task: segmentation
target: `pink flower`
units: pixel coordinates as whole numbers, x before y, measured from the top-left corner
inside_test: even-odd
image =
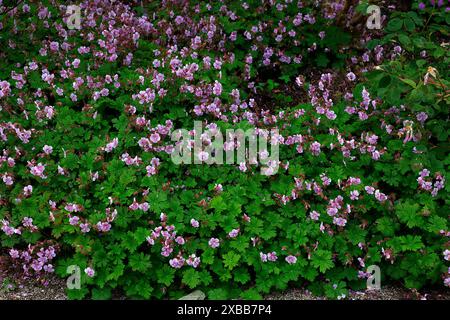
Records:
[[[423,177],[428,177],[430,175],[430,171],[428,169],[424,169],[419,172],[420,177],[425,178]]]
[[[290,255],[285,258],[285,259],[287,263],[291,264],[295,264],[297,262],[297,258],[295,256],[291,255]]]
[[[371,274],[363,271],[358,271],[358,278],[362,279],[367,278],[369,278]]]
[[[149,210],[150,206],[147,202],[142,202],[144,203],[139,204],[139,209],[140,209],[145,212],[147,212]]]
[[[383,256],[387,259],[390,259],[391,257],[392,251],[391,249],[387,249],[385,250],[382,246],[382,252]]]
[[[356,190],[352,190],[350,193],[350,199],[353,200],[358,200],[359,198],[359,192]]]
[[[157,169],[153,166],[149,165],[150,166],[146,166],[147,176],[152,176],[156,174],[157,173]]]
[[[239,227],[238,229],[234,229],[230,231],[228,235],[229,235],[230,238],[234,238],[237,237],[238,233],[239,235]]]
[[[28,217],[24,217],[22,221],[23,226],[26,227],[33,227],[33,219]]]
[[[37,260],[33,260],[32,264],[31,265],[32,269],[37,272],[41,271],[43,267],[43,263]]]
[[[369,194],[373,194],[375,190],[375,188],[371,186],[365,186],[365,191]]]
[[[450,250],[446,249],[443,253],[444,254],[444,258],[446,261],[450,261]]]
[[[44,112],[47,118],[48,119],[52,119],[55,114],[54,107],[52,106],[45,106],[44,108]]]
[[[20,229],[17,229],[10,226],[8,221],[4,220],[1,221],[2,225],[1,229],[7,236],[11,236],[14,234],[19,234],[20,236],[21,232]]]
[[[193,226],[191,227],[198,228],[199,226],[199,222],[197,220],[193,219],[191,219],[190,224]]]
[[[215,248],[219,247],[220,243],[220,240],[216,238],[211,238],[208,243],[211,248]]]
[[[338,213],[338,209],[334,207],[329,207],[328,209],[327,207],[327,212],[329,216],[333,216],[337,214]]]
[[[317,211],[313,210],[312,212],[311,210],[310,217],[312,220],[316,220],[317,221],[319,219],[320,215]]]
[[[65,175],[65,171],[63,167],[62,169],[62,167],[58,165],[57,172],[58,170],[58,174],[63,175]]]
[[[272,262],[276,261],[278,258],[276,254],[276,252],[272,252],[267,254],[267,259]]]
[[[378,190],[376,190],[375,193],[375,197],[378,201],[383,202],[387,200],[387,196],[383,193],[382,193]]]
[[[153,133],[150,137],[150,141],[153,143],[158,143],[160,140],[160,135],[157,133]]]
[[[349,72],[347,75],[347,79],[351,81],[352,81],[356,80],[356,76],[353,72]]]
[[[346,219],[339,217],[334,217],[333,219],[333,223],[337,225],[342,227],[346,225],[347,221]]]
[[[215,69],[220,70],[222,65],[222,62],[218,60],[215,60],[214,64],[213,65]]]
[[[109,153],[110,152],[118,146],[118,138],[114,138],[110,143],[108,143],[104,149],[105,151]]]
[[[76,58],[72,63],[72,65],[75,69],[79,67],[80,63],[80,59]]]
[[[193,268],[197,268],[200,263],[201,262],[200,257],[196,257],[196,256],[197,255],[193,254],[186,260],[186,264],[193,267]]]
[[[66,210],[70,212],[77,212],[81,211],[81,207],[79,205],[71,203],[69,203],[65,206],[65,210]]]
[[[92,181],[94,181],[98,180],[99,176],[98,171],[94,172],[96,173],[91,173],[91,177]]]
[[[92,278],[92,276],[93,278],[95,274],[95,270],[90,267],[88,267],[84,269],[84,271],[87,275],[88,276]]]
[[[30,168],[30,173],[35,176],[37,176],[43,179],[44,179],[48,178],[44,175],[45,165],[39,163],[36,165],[31,165]]]
[[[260,257],[262,262],[267,262],[267,254],[265,254],[262,252],[260,252]]]
[[[450,277],[446,277],[448,278],[445,278],[444,283],[445,286],[450,287]]]
[[[14,249],[11,249],[9,252],[9,253],[11,257],[11,258],[15,259],[19,258],[19,251]]]
[[[177,244],[182,245],[186,244],[185,243],[185,241],[183,237],[179,236],[175,239],[175,242],[177,242]]]
[[[82,223],[81,222],[80,227],[82,233],[86,233],[90,231],[90,227],[88,223]]]
[[[71,101],[74,102],[78,101],[78,98],[76,94],[72,93],[71,93],[69,97],[70,97]]]
[[[2,178],[3,182],[8,186],[13,184],[14,182],[13,178],[10,176],[6,174],[4,174]]]
[[[44,268],[44,271],[48,273],[52,273],[54,272],[54,268],[52,264],[46,264],[48,265],[44,265],[43,270]]]
[[[53,147],[51,146],[45,145],[43,148],[44,153],[48,155],[52,153],[53,151]]]
[[[198,159],[203,162],[204,161],[205,161],[209,158],[209,154],[207,152],[203,151],[202,151],[198,153]]]
[[[221,83],[216,80],[213,87],[213,92],[216,96],[220,96],[222,92],[222,87]]]
[[[147,242],[151,245],[154,245],[155,243],[154,239],[152,237],[148,236],[149,237],[146,237]]]
[[[111,229],[111,225],[107,222],[98,222],[96,226],[97,226],[97,229],[101,232],[107,232]]]
[[[321,222],[319,229],[322,233],[324,233],[325,227],[323,224],[323,222]]]
[[[424,123],[426,119],[427,120],[428,119],[428,115],[424,112],[419,112],[421,113],[418,113],[416,117],[419,122]]]
[[[74,217],[70,217],[69,220],[70,225],[74,225],[72,226],[78,225],[79,221],[80,220],[78,216],[72,216]]]
[[[354,177],[349,177],[348,181],[350,184],[351,185],[359,185],[361,182],[360,178]]]
[[[179,258],[170,259],[169,262],[170,266],[176,269],[178,269],[182,267],[186,261],[181,257]]]
[[[311,144],[310,149],[312,153],[314,156],[318,156],[321,152],[321,148],[320,150],[321,144],[318,142],[316,141]]]

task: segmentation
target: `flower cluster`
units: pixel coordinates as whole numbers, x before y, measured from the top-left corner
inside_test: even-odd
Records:
[[[23,271],[25,276],[29,277],[33,276],[42,277],[46,274],[54,273],[54,267],[52,263],[53,260],[56,256],[56,247],[51,245],[47,246],[45,244],[37,245],[30,246],[26,249],[22,250],[13,248],[9,250],[9,255],[13,261],[14,264],[20,266]]]
[[[417,179],[418,184],[420,189],[431,193],[431,194],[434,198],[440,190],[444,188],[445,179],[440,173],[436,173],[434,178],[433,180],[430,176],[430,171],[427,169],[422,169],[424,170],[420,171],[419,176]]]
[[[445,121],[448,84],[439,61],[448,61],[445,43],[434,35],[412,39],[419,29],[440,30],[435,21],[444,21],[441,10],[429,15],[428,7],[443,8],[443,1],[420,2],[419,13],[397,15],[395,2],[388,1],[382,17],[383,29],[373,32],[351,21],[358,18],[360,8],[348,1],[224,1],[169,1],[141,3],[103,0],[81,0],[81,28],[71,28],[66,4],[24,0],[12,9],[0,0],[0,33],[0,229],[0,240],[14,262],[30,277],[61,270],[68,263],[83,266],[87,286],[83,290],[67,292],[73,298],[100,295],[118,286],[131,297],[162,298],[173,289],[215,285],[217,289],[207,294],[256,299],[274,287],[283,288],[291,281],[307,279],[335,298],[344,298],[347,288],[367,277],[365,266],[375,263],[392,264],[397,277],[419,285],[433,284],[449,259],[445,244],[449,233],[445,188],[447,127]],[[258,146],[257,157],[248,152],[231,165],[208,163],[216,154],[214,133],[253,129],[252,138],[266,138],[271,129],[270,144],[279,148],[279,158],[273,160],[267,147]],[[174,165],[171,157],[180,143],[172,140],[183,129],[187,130],[187,150],[197,152],[195,164]],[[248,143],[238,133],[229,133],[222,150],[233,155]],[[193,121],[199,121],[209,130],[199,135]],[[254,169],[265,162],[267,176]],[[449,275],[445,273],[444,284],[449,286]],[[443,250],[444,259],[437,259]]]

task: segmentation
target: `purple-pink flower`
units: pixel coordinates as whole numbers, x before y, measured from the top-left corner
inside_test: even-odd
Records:
[[[191,226],[195,228],[199,228],[199,222],[196,220],[192,218],[190,222]]]
[[[239,235],[239,227],[238,229],[234,229],[230,231],[228,235],[229,235],[230,238],[234,238],[237,237],[238,233]]]
[[[87,276],[92,278],[92,276],[93,278],[95,274],[95,270],[90,267],[88,267],[84,269],[84,271],[87,275]]]
[[[219,247],[220,243],[220,240],[216,238],[212,238],[208,241],[208,245],[212,248],[216,248]]]
[[[285,259],[288,264],[295,264],[297,262],[297,258],[295,256],[291,255],[290,255],[285,258]]]

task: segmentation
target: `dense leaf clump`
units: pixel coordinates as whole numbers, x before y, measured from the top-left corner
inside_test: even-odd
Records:
[[[399,282],[411,288],[450,286],[448,167],[449,163],[448,116],[449,14],[440,1],[413,3],[411,10],[399,11],[388,1],[380,1],[383,29],[365,28],[366,3],[353,6],[351,1],[121,1],[93,0],[81,2],[81,28],[69,28],[73,20],[64,1],[24,1],[17,4],[0,0],[0,231],[1,250],[24,277],[44,280],[50,272],[66,278],[69,265],[81,269],[81,288],[68,290],[70,298],[109,298],[116,289],[133,298],[177,298],[196,287],[205,291],[210,299],[242,298],[256,299],[269,292],[304,285],[317,294],[342,299],[349,289],[365,289],[368,265],[380,266],[382,282]],[[201,121],[204,132],[257,128],[273,132],[270,141],[279,147],[279,159],[269,163],[274,174],[262,175],[260,161],[274,149],[259,150],[258,159],[248,159],[232,164],[174,164],[171,157],[177,146],[172,134],[178,129],[189,129],[192,139],[201,133],[194,131],[195,121]],[[204,147],[213,142],[207,135],[201,136]],[[233,139],[225,148],[235,150],[239,144]],[[350,25],[360,16],[365,23]]]

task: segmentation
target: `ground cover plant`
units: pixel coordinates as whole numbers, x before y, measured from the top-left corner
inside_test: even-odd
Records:
[[[400,283],[408,288],[435,287],[445,291],[450,285],[448,166],[450,162],[448,132],[450,3],[446,1],[330,1],[120,1],[92,0],[76,3],[80,9],[80,26],[65,1],[0,1],[0,249],[21,276],[44,282],[52,272],[65,279],[72,265],[81,269],[81,287],[67,290],[69,298],[109,299],[115,291],[132,298],[178,298],[194,289],[202,289],[209,299],[261,299],[265,293],[299,286],[333,299],[346,297],[349,289],[365,289],[369,266],[379,266],[382,283]],[[261,174],[261,159],[267,158],[271,150],[259,150],[258,159],[249,158],[234,164],[207,164],[208,152],[200,153],[200,164],[174,164],[172,156],[177,146],[172,134],[181,128],[189,131],[193,141],[195,121],[201,121],[204,131],[215,132],[231,129],[279,130],[269,140],[279,148],[279,158],[269,163],[272,175]],[[368,5],[375,4],[381,9],[381,30],[366,27]],[[233,138],[224,148],[235,151],[240,145]],[[207,134],[200,137],[205,148],[213,142]]]

